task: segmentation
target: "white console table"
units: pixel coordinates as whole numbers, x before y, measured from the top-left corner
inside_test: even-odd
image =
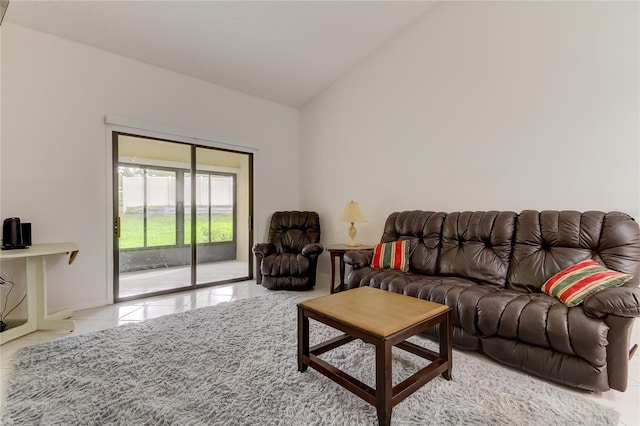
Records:
[[[48,314],[46,305],[47,301],[46,270],[45,256],[70,253],[69,264],[73,262],[78,252],[78,246],[74,243],[59,243],[37,244],[25,249],[5,250],[0,251],[0,260],[7,260],[24,258],[26,262],[27,322],[7,329],[0,333],[0,345],[37,330],[67,329],[71,331],[75,330],[75,321],[67,319],[72,315],[72,311],[68,309],[54,314]]]

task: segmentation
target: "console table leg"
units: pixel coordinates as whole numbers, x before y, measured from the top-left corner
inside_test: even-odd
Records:
[[[55,314],[49,315],[47,311],[47,300],[46,265],[44,256],[28,257],[27,259],[28,271],[31,271],[35,284],[36,292],[36,305],[37,329],[42,330],[47,330],[64,329],[72,331],[75,329],[75,321],[63,318],[68,318],[72,315],[72,311],[67,309]]]

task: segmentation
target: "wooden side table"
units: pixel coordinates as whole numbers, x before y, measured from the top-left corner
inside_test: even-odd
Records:
[[[344,244],[333,244],[325,247],[330,254],[331,268],[331,278],[330,293],[332,294],[337,291],[343,291],[345,286],[344,280],[345,272],[344,254],[348,251],[355,250],[369,250],[374,248],[374,246],[368,245],[361,245],[351,246]],[[335,288],[335,261],[336,257],[339,258],[340,275],[339,276],[339,285]]]

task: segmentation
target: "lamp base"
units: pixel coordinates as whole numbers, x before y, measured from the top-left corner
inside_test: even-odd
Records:
[[[348,229],[349,241],[347,245],[351,247],[354,247],[359,245],[355,243],[355,238],[357,231],[354,225],[354,222],[350,222],[352,223]]]

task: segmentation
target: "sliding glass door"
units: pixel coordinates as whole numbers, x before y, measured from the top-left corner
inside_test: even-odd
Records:
[[[252,259],[250,255],[251,239],[251,154],[118,133],[114,134],[114,300],[118,301],[217,284],[251,279]]]

